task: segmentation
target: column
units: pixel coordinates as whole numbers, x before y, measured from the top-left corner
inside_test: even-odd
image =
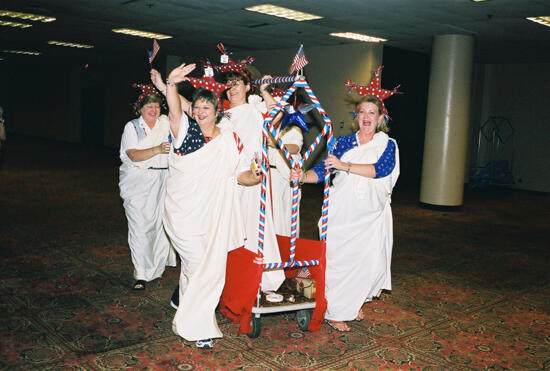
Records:
[[[420,196],[420,201],[424,206],[449,207],[461,206],[463,202],[464,178],[466,165],[472,77],[474,45],[474,37],[469,35],[439,35],[434,38],[433,45],[429,86],[427,115]]]

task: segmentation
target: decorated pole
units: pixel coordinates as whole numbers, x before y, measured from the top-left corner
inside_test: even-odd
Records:
[[[268,84],[289,83],[293,82],[300,78],[304,78],[301,76],[286,76],[284,77],[278,77],[263,79],[257,79],[252,81],[252,84],[257,85]]]
[[[276,140],[277,146],[279,147],[290,164],[291,168],[301,168],[319,144],[323,137],[327,136],[327,141],[329,153],[332,153],[334,146],[334,141],[332,135],[332,124],[321,104],[303,77],[297,76],[293,84],[286,92],[279,102],[268,114],[264,115],[262,157],[262,172],[260,208],[259,235],[258,244],[259,254],[263,256],[267,188],[266,184],[267,168],[267,160],[268,156],[266,141],[269,132]],[[323,129],[297,163],[292,157],[274,128],[272,122],[277,113],[281,111],[284,105],[296,89],[300,87],[304,89],[315,107],[321,114],[325,123]],[[295,261],[295,252],[297,236],[298,206],[298,182],[293,182],[292,187],[292,205],[290,241],[290,253],[288,262],[270,263],[263,264],[263,269],[272,269],[294,267],[305,267],[319,264],[319,260],[299,261]],[[325,184],[322,211],[321,240],[325,240],[327,227],[328,215],[329,183],[330,174],[327,170],[324,180]],[[266,83],[265,80],[260,83]]]

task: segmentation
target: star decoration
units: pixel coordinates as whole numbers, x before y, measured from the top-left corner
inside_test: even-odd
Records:
[[[248,57],[240,62],[238,63],[234,62],[231,58],[229,58],[228,54],[225,48],[221,42],[217,46],[222,54],[222,63],[219,65],[215,65],[212,67],[221,73],[231,71],[242,74],[247,76],[244,69],[247,65],[254,62],[254,58]]]
[[[350,91],[354,89],[356,90],[358,94],[362,96],[371,95],[377,98],[381,102],[382,110],[382,115],[388,115],[387,110],[383,101],[388,98],[394,94],[403,94],[400,92],[396,92],[400,85],[396,86],[393,90],[382,89],[381,84],[380,73],[384,66],[379,66],[376,71],[373,72],[373,76],[370,82],[367,86],[357,84],[348,79],[345,83],[346,88]]]
[[[153,94],[162,97],[158,91],[154,86],[153,84],[133,83],[132,87],[140,89],[142,93],[139,96],[137,100],[132,106],[133,110],[137,113],[139,111],[141,103],[143,102],[146,97]]]
[[[224,91],[231,86],[228,84],[223,84],[215,81],[214,77],[211,76],[209,77],[204,76],[201,78],[188,77],[190,83],[196,88],[202,87],[215,93],[218,98],[223,91]]]
[[[294,123],[297,126],[303,131],[308,132],[309,130],[306,123],[305,119],[304,114],[308,112],[315,107],[313,104],[309,104],[296,109],[293,105],[287,105],[283,107],[284,115],[280,126],[282,131],[285,127]]]

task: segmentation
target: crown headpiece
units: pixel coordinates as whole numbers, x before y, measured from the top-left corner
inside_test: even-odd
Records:
[[[389,118],[386,107],[384,103],[384,100],[395,94],[401,94],[403,93],[396,90],[401,86],[400,85],[396,86],[393,90],[382,89],[381,84],[380,73],[384,66],[379,66],[373,73],[370,83],[366,86],[357,84],[348,79],[345,83],[345,85],[349,92],[354,89],[356,90],[359,95],[364,96],[370,95],[376,97],[380,101],[381,105],[381,113]]]
[[[220,65],[215,65],[212,67],[221,73],[232,71],[244,75],[249,80],[247,73],[245,71],[245,67],[250,64],[254,62],[254,58],[248,56],[247,58],[237,63],[232,60],[229,56],[229,54],[222,43],[219,43],[217,46],[218,49],[222,54],[220,58]]]
[[[230,87],[230,84],[225,84],[215,81],[212,66],[209,61],[205,62],[200,61],[204,69],[204,74],[202,78],[197,78],[189,77],[189,82],[196,88],[202,87],[211,91],[215,93],[218,98],[223,91]]]

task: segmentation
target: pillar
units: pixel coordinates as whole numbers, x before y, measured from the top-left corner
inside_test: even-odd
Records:
[[[439,35],[434,38],[433,45],[429,86],[427,114],[420,196],[420,202],[426,206],[449,207],[461,206],[463,202],[464,180],[466,165],[472,76],[474,44],[474,37],[469,35]]]

